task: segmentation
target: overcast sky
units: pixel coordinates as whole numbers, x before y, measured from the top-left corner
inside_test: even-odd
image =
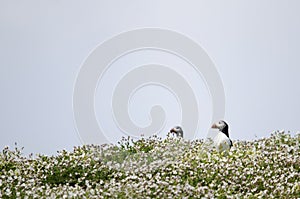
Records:
[[[4,1],[0,2],[0,91],[1,95],[0,106],[0,148],[17,143],[25,148],[25,152],[53,154],[64,148],[70,149],[75,145],[82,144],[74,121],[72,105],[73,89],[80,68],[89,55],[98,45],[121,32],[144,27],[156,27],[172,30],[187,36],[199,44],[206,52],[214,63],[222,80],[226,96],[225,119],[230,123],[231,139],[253,139],[268,136],[271,131],[284,129],[294,132],[299,131],[300,101],[299,75],[300,71],[300,12],[300,1],[294,0],[279,1],[269,0],[233,1],[213,0],[201,1],[197,0],[184,2],[171,0],[134,1],[62,1],[58,0],[40,1]],[[171,94],[159,88],[150,87],[138,94],[129,105],[130,113],[136,124],[142,126],[148,124],[146,117],[152,102],[142,98],[148,93],[155,93],[163,99],[173,98]],[[118,67],[145,64],[155,62],[174,65],[174,69],[180,71],[180,65],[184,63],[163,53],[145,52],[129,55],[113,65],[116,71]],[[210,124],[211,114],[209,97],[207,90],[196,94],[202,113],[199,130],[196,135],[200,137],[206,136],[200,130]],[[174,118],[166,121],[163,131],[181,122],[176,115],[181,113],[175,101],[168,103],[162,99],[161,104]],[[95,104],[97,119],[103,122],[106,130],[110,128],[106,115],[101,112],[101,96],[107,87],[100,91],[101,82],[95,94],[96,98]],[[195,90],[206,89],[200,77],[199,84],[191,78]],[[146,109],[142,109],[144,100]],[[113,71],[110,77],[115,77]],[[109,85],[110,81],[102,85]],[[111,126],[114,132],[116,127]]]

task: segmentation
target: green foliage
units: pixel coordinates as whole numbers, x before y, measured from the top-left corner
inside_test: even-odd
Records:
[[[229,152],[218,153],[201,140],[191,141],[186,141],[180,138],[171,138],[163,139],[156,137],[145,138],[135,141],[129,138],[123,138],[118,145],[110,145],[96,146],[92,145],[77,147],[71,152],[63,150],[55,156],[36,155],[36,158],[25,157],[17,147],[12,151],[5,147],[0,155],[0,198],[22,198],[26,196],[30,198],[51,197],[61,198],[66,197],[75,198],[184,198],[300,198],[300,134],[293,137],[289,134],[281,132],[276,132],[269,137],[253,141],[236,141],[233,148]]]

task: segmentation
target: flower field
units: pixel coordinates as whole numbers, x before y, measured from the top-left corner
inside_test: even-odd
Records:
[[[55,156],[38,155],[34,156],[24,156],[18,148],[14,149],[4,148],[0,155],[0,198],[300,198],[300,134],[292,135],[282,132],[274,132],[270,137],[251,141],[234,141],[233,146],[229,152],[219,153],[209,146],[210,144],[202,140],[188,141],[178,138],[169,137],[165,140],[157,137],[146,138],[136,141],[126,138],[120,141],[118,145],[110,145],[96,146],[92,145],[76,147],[72,152],[61,151]]]

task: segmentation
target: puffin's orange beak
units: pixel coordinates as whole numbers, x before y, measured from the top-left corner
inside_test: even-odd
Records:
[[[175,132],[174,128],[169,131],[172,133],[176,133],[176,130]]]
[[[211,128],[217,128],[217,125],[214,123]]]

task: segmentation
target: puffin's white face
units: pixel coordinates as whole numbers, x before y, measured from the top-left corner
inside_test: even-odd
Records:
[[[222,129],[226,127],[226,123],[224,121],[220,120],[220,121],[213,124],[211,128],[216,128],[221,130]]]
[[[182,128],[178,126],[177,126],[173,128],[175,132],[179,132],[182,131]]]

